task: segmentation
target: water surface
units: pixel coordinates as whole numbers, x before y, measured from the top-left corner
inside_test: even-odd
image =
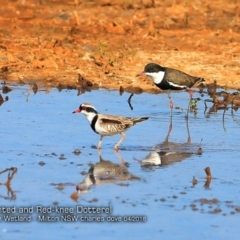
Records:
[[[200,97],[197,114],[190,113],[187,123],[184,117],[188,102],[188,93],[172,93],[173,102],[178,109],[173,109],[172,130],[169,135],[170,115],[167,94],[152,95],[148,94],[135,95],[132,100],[133,111],[127,103],[128,93],[121,95],[116,91],[103,90],[88,92],[78,97],[76,90],[63,90],[59,93],[56,88],[47,93],[44,89],[35,94],[29,92],[27,86],[11,86],[12,91],[1,96],[8,96],[9,100],[0,106],[1,143],[0,154],[1,154],[0,171],[13,166],[18,169],[11,182],[10,189],[4,185],[0,186],[1,207],[15,207],[18,212],[20,207],[33,208],[34,213],[16,215],[21,216],[31,216],[31,222],[7,222],[4,218],[7,214],[1,214],[0,235],[3,239],[15,239],[19,237],[26,239],[114,239],[203,239],[238,239],[239,235],[240,206],[239,143],[240,116],[238,111],[232,115],[230,110],[226,111],[223,122],[223,111],[206,115],[203,99],[210,98],[206,95],[202,97],[196,93],[193,97]],[[79,195],[77,202],[70,197],[76,190],[76,185],[84,181],[91,166],[99,162],[99,154],[95,147],[99,140],[99,136],[93,132],[84,116],[71,113],[83,102],[91,102],[99,112],[134,117],[149,116],[149,120],[135,126],[126,132],[127,137],[120,147],[119,154],[129,166],[127,170],[140,179],[102,182],[96,185],[90,185],[85,192]],[[150,152],[173,151],[189,153],[187,157],[158,166],[147,168],[142,166],[137,160],[144,159]],[[113,150],[113,146],[120,139],[120,135],[110,137],[104,137],[101,153],[102,158],[116,164],[122,164]],[[67,215],[54,212],[56,206],[65,207],[65,211],[73,209],[74,213],[69,215],[80,217],[102,216],[105,220],[100,223],[95,221],[89,222],[78,221],[64,222],[61,217]],[[78,206],[111,208],[111,214],[87,214],[77,213]],[[59,221],[41,223],[38,216],[54,216],[60,217]],[[205,167],[210,167],[213,179],[206,185],[206,175],[204,171]],[[37,212],[37,206],[51,208],[51,214]],[[7,172],[0,175],[1,184],[7,180]],[[128,216],[137,219],[142,222],[126,222]],[[106,219],[110,216],[116,221],[121,217],[121,222],[110,222]],[[192,182],[193,175],[199,181],[195,186]],[[202,155],[196,154],[200,146],[203,151]],[[73,154],[76,149],[81,151],[80,155]]]

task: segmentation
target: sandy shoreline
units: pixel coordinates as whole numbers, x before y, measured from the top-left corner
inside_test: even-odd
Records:
[[[156,62],[163,66],[175,68],[186,72],[194,76],[203,77],[208,85],[214,81],[227,89],[240,89],[240,57],[239,11],[236,4],[218,0],[213,3],[192,1],[191,5],[185,6],[183,1],[136,1],[131,5],[126,5],[126,1],[99,1],[97,7],[94,2],[76,1],[51,1],[40,3],[33,1],[21,1],[4,4],[6,2],[0,1],[5,6],[1,10],[0,24],[1,28],[0,57],[0,79],[8,83],[13,82],[23,84],[31,84],[35,83],[39,86],[50,87],[79,87],[84,79],[96,88],[118,89],[122,86],[125,90],[140,92],[160,92],[148,78],[135,78],[136,74],[143,70],[146,63],[151,62]]]

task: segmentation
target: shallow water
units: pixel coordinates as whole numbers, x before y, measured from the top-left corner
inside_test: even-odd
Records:
[[[170,115],[167,94],[153,95],[147,94],[135,95],[131,101],[134,110],[131,110],[127,102],[129,95],[125,93],[121,96],[115,91],[102,90],[89,92],[79,96],[75,90],[62,90],[60,94],[55,88],[48,93],[40,91],[36,94],[29,94],[27,86],[10,86],[13,90],[7,94],[9,101],[3,103],[0,108],[1,115],[0,122],[1,126],[0,171],[13,166],[19,170],[14,176],[9,189],[4,185],[0,185],[1,207],[15,207],[16,211],[15,216],[24,216],[18,212],[20,207],[26,207],[29,212],[33,206],[33,213],[24,214],[31,217],[31,222],[7,222],[5,218],[8,214],[1,214],[0,235],[3,239],[15,239],[20,236],[25,239],[74,239],[78,238],[93,239],[164,239],[239,239],[240,201],[239,147],[240,137],[240,115],[237,110],[232,117],[231,110],[226,111],[223,122],[223,111],[206,115],[203,100],[209,97],[205,95],[199,103],[197,114],[190,113],[188,123],[184,117],[188,99],[188,93],[172,93],[173,103],[180,109],[173,109],[172,130],[167,138],[170,122]],[[127,137],[120,147],[119,155],[130,165],[127,169],[131,174],[140,178],[133,180],[101,181],[96,185],[88,185],[84,193],[81,193],[75,202],[70,195],[75,192],[76,186],[85,179],[91,164],[99,163],[99,155],[95,147],[99,140],[99,136],[93,132],[84,116],[71,113],[83,102],[91,102],[99,112],[135,117],[150,116],[149,120],[133,127],[126,132]],[[142,160],[151,152],[173,151],[189,154],[185,157],[153,167],[142,167],[138,160]],[[119,135],[104,138],[101,153],[102,158],[116,164],[120,164],[119,156],[114,153],[113,146],[120,139]],[[83,214],[76,211],[82,207],[111,207],[111,214]],[[62,216],[67,214],[53,212],[56,206],[65,207],[64,211],[75,211],[72,215],[78,217],[78,221],[64,222]],[[39,217],[48,215],[39,211],[42,206],[51,208],[50,216],[56,216],[55,222],[40,222]],[[104,217],[104,222],[82,222],[81,217]],[[206,175],[204,171],[205,167],[210,167],[213,177],[210,183],[206,181]],[[109,216],[122,218],[120,222],[107,222]],[[132,216],[141,222],[126,222],[126,216]],[[6,172],[0,175],[0,182],[4,183],[8,177]],[[199,181],[195,186],[192,182],[193,175]],[[202,155],[196,154],[200,146],[203,151]],[[75,149],[80,149],[81,155],[74,154]],[[201,97],[196,92],[193,97]],[[41,229],[41,235],[36,233]]]

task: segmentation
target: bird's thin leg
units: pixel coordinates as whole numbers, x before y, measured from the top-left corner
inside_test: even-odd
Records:
[[[173,103],[170,95],[170,91],[167,91],[168,96],[169,100],[169,104],[172,111],[173,108]]]
[[[172,123],[172,116],[173,108],[170,108],[170,113],[171,125]],[[173,104],[172,105],[173,107]]]
[[[101,135],[97,148],[98,149],[102,148],[101,147],[102,142],[103,138],[103,136]]]
[[[120,139],[118,143],[114,146],[114,150],[117,152],[118,151],[118,147],[126,137],[127,136],[123,133],[121,133],[122,138]]]
[[[188,115],[189,111],[192,98],[193,92],[192,90],[187,90],[188,94],[189,92],[190,97],[188,106],[187,111],[185,117],[187,119],[188,119]]]
[[[186,124],[187,132],[188,136],[187,143],[191,143],[191,139],[189,127],[187,118],[186,120]]]

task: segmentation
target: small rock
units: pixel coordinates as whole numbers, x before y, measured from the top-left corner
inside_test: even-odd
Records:
[[[46,163],[44,161],[40,161],[39,164],[40,166],[44,166]]]
[[[76,155],[80,155],[81,153],[82,152],[78,149],[76,149],[72,152]]]

